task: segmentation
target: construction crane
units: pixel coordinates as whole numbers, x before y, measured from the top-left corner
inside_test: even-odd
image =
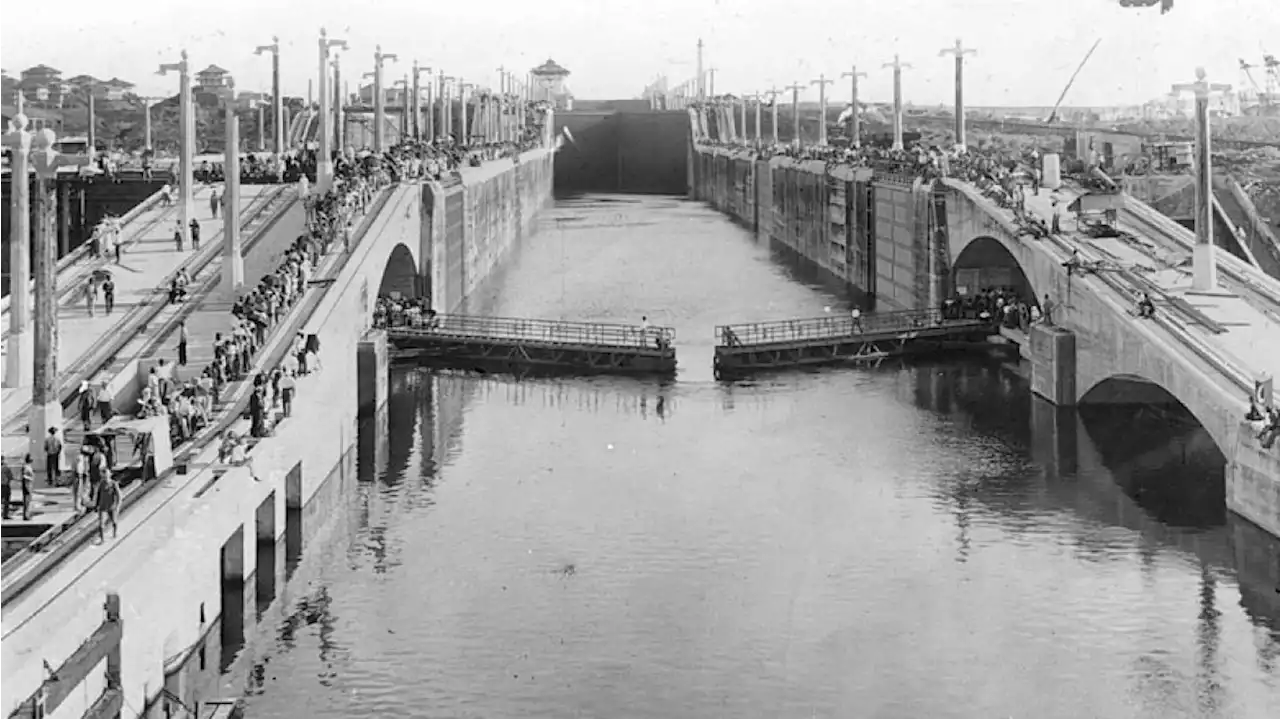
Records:
[[[1258,65],[1249,63],[1243,59],[1239,59],[1239,66],[1248,81],[1253,87],[1256,92],[1259,103],[1263,105],[1269,104],[1269,98],[1267,94],[1257,82],[1250,70],[1259,66]]]
[[[1095,51],[1101,41],[1099,37],[1095,42],[1071,76],[1046,120],[1046,124],[1052,124],[1058,121],[1057,113],[1060,107],[1067,94],[1079,73]]]

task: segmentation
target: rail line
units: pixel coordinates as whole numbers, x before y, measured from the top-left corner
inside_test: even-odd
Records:
[[[116,360],[119,353],[133,340],[139,329],[155,320],[168,306],[167,301],[162,301],[171,281],[183,268],[193,277],[197,277],[221,252],[222,241],[216,236],[192,257],[164,278],[149,294],[137,303],[105,334],[106,342],[73,362],[64,370],[59,372],[60,382],[58,393],[60,403],[65,409],[77,395],[80,383],[96,374]],[[245,226],[251,226],[280,197],[292,188],[281,186],[255,199],[246,211]],[[16,433],[20,424],[26,422],[30,404],[27,400],[4,424],[5,434]],[[246,249],[256,242],[260,232],[255,232],[246,242]]]
[[[67,557],[87,544],[96,533],[96,525],[88,514],[52,529],[33,544],[14,554],[3,566],[3,577],[0,581],[0,606],[6,606],[36,586]],[[271,332],[265,345],[253,359],[253,370],[258,371],[278,364],[292,345],[294,333],[312,318],[326,293],[308,291],[302,299]],[[203,451],[227,429],[239,419],[248,406],[252,382],[241,382],[218,407],[214,420],[181,449],[181,455],[190,457]],[[184,476],[174,476],[162,483],[159,478],[131,485],[123,494],[121,512],[122,518],[156,489],[167,486],[173,493],[150,510],[148,517],[156,515],[195,484],[208,482],[208,474],[201,472],[193,472]],[[396,187],[392,186],[383,190],[374,201],[351,239],[353,248],[359,244],[387,203]],[[317,277],[323,277],[336,266],[340,267],[351,255],[335,251],[322,261],[316,272]],[[39,613],[37,609],[22,620],[5,624],[4,631],[6,637]],[[51,602],[74,585],[74,579],[47,600]],[[81,576],[96,564],[99,558],[82,571]]]
[[[1217,253],[1219,273],[1229,288],[1238,292],[1257,309],[1265,313],[1274,321],[1280,323],[1280,282],[1252,268],[1246,263],[1223,249]],[[1142,235],[1151,241],[1162,243],[1167,250],[1189,253],[1194,251],[1194,240],[1187,237],[1188,230],[1147,205],[1127,207],[1121,218],[1130,224],[1150,230]],[[1151,257],[1150,253],[1140,246],[1139,250]],[[1173,248],[1168,245],[1170,241],[1176,244]]]
[[[83,285],[85,280],[95,271],[110,264],[110,260],[97,258],[91,255],[92,242],[88,239],[59,262],[56,270],[59,274],[57,281],[57,302],[60,309],[74,301],[73,296]],[[154,228],[171,219],[179,207],[175,204],[172,210],[160,213],[135,230],[129,229],[130,225],[140,218],[125,219],[122,229],[122,237],[131,238],[121,245],[126,248],[136,243]],[[137,208],[139,216],[154,204],[159,192],[139,204]],[[6,316],[9,311],[9,299],[6,295],[3,312]],[[8,339],[12,328],[5,328],[3,338]],[[61,272],[75,270],[73,274],[69,273],[67,277],[62,277]]]

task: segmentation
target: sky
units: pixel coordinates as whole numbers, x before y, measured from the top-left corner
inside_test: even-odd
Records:
[[[67,0],[54,12],[35,12],[0,26],[0,61],[10,74],[43,62],[70,76],[86,73],[105,79],[116,75],[137,84],[140,95],[174,95],[178,80],[154,74],[160,63],[176,62],[185,47],[197,71],[214,62],[232,73],[240,90],[270,90],[270,56],[255,56],[254,48],[280,36],[284,94],[304,96],[317,72],[319,27],[350,43],[342,61],[346,79],[371,69],[377,45],[400,59],[385,66],[390,80],[409,73],[413,60],[483,85],[496,86],[499,65],[523,73],[551,57],[572,72],[567,84],[579,99],[635,98],[656,75],[666,74],[674,84],[694,76],[697,40],[703,38],[706,67],[716,67],[715,92],[747,94],[798,83],[807,84],[802,100],[816,100],[819,75],[837,80],[828,90],[831,103],[848,102],[849,82],[839,76],[855,65],[869,75],[861,80],[860,97],[869,102],[892,100],[892,71],[882,66],[901,56],[904,100],[917,104],[951,104],[954,62],[938,53],[959,39],[979,52],[966,59],[965,96],[968,105],[1052,105],[1095,39],[1102,41],[1063,103],[1068,106],[1136,104],[1167,94],[1173,84],[1194,81],[1197,66],[1205,67],[1212,82],[1241,86],[1240,57],[1260,65],[1263,53],[1280,54],[1280,0],[1176,0],[1174,11],[1162,16],[1157,8],[1121,8],[1118,0],[619,0],[490,0],[483,5],[425,0],[219,0],[212,3],[187,0]]]

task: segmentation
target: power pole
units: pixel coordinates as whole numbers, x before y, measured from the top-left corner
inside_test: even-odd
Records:
[[[272,81],[273,103],[273,124],[274,152],[278,155],[284,152],[284,133],[283,98],[281,93],[280,74],[279,42],[278,37],[273,36],[271,45],[259,46],[255,50],[255,54],[261,55],[265,52],[272,52]]]
[[[223,196],[226,204],[223,217],[224,259],[222,267],[223,283],[229,294],[239,293],[244,284],[244,270],[240,222],[240,191],[239,128],[235,110],[234,83],[229,87],[225,102],[226,147],[224,153],[224,183]]]
[[[793,144],[797,147],[801,147],[801,126],[799,110],[799,91],[807,86],[798,83],[783,88],[791,90],[793,94]]]
[[[827,145],[827,129],[826,125],[827,107],[825,89],[826,85],[833,83],[835,81],[826,79],[824,74],[820,74],[819,79],[810,82],[819,87],[820,122],[819,123],[819,136],[818,145]]]
[[[189,225],[194,215],[193,186],[194,136],[194,116],[190,72],[187,52],[183,49],[180,62],[160,65],[159,73],[163,75],[173,70],[179,73],[180,83],[179,101],[180,143],[178,188],[179,198],[180,231],[184,246],[188,246],[191,240]]]
[[[703,71],[703,51],[704,45],[703,40],[699,38],[697,44],[697,56],[696,63],[697,83],[696,94],[699,101],[705,100],[706,93],[705,82]],[[712,94],[714,94],[714,81],[712,81]]]
[[[960,38],[957,38],[954,48],[945,48],[940,51],[939,56],[954,55],[955,59],[955,127],[956,145],[960,148],[966,147],[965,126],[965,115],[963,97],[963,72],[964,56],[969,55],[976,55],[977,50],[964,48]]]
[[[1214,292],[1217,288],[1217,274],[1216,251],[1213,238],[1212,208],[1213,192],[1211,180],[1210,123],[1208,104],[1211,94],[1231,91],[1231,86],[1226,84],[1212,84],[1207,81],[1205,70],[1201,67],[1196,70],[1197,82],[1173,85],[1174,92],[1191,92],[1195,94],[1196,143],[1195,226],[1196,242],[1193,255],[1193,289],[1198,292]]]
[[[333,174],[332,151],[330,145],[332,138],[328,127],[330,120],[328,107],[329,95],[328,85],[329,75],[329,52],[331,47],[348,48],[345,40],[329,39],[324,28],[321,28],[318,43],[319,52],[318,75],[318,98],[319,102],[317,114],[318,126],[318,139],[316,191],[320,193],[326,192],[332,184]]]
[[[895,54],[894,63],[884,63],[883,67],[892,67],[894,71],[893,76],[894,100],[893,135],[893,149],[898,150],[903,149],[903,107],[901,89],[901,71],[904,67],[909,69],[911,65],[901,62],[899,56]]]
[[[759,146],[762,138],[762,109],[761,104],[762,92],[757,92],[752,95],[754,102],[755,139],[757,147]]]
[[[851,106],[852,110],[849,122],[849,134],[851,146],[855,148],[860,147],[860,129],[858,79],[868,75],[864,72],[859,72],[854,64],[849,72],[842,73],[842,77],[851,78]]]
[[[781,94],[782,90],[772,86],[767,92],[770,98],[771,104],[771,143],[776,146],[779,142],[778,127],[778,108],[777,97]]]
[[[374,57],[375,61],[374,74],[375,114],[374,143],[374,151],[379,153],[385,151],[385,101],[382,78],[383,62],[388,61],[395,61],[398,57],[392,53],[383,53],[380,45],[376,45]]]

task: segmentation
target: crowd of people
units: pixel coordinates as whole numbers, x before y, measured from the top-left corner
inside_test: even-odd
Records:
[[[189,366],[188,333],[185,322],[177,328],[176,362],[160,358],[149,371],[132,415],[139,417],[167,417],[174,447],[189,441],[215,422],[220,400],[233,382],[252,381],[247,434],[225,431],[218,450],[221,462],[246,462],[251,441],[269,435],[277,412],[283,417],[291,416],[298,378],[320,370],[318,337],[300,333],[280,364],[267,372],[254,372],[253,361],[279,323],[300,300],[317,267],[331,252],[350,250],[352,234],[360,216],[369,210],[378,192],[393,183],[428,178],[447,181],[464,166],[478,166],[487,160],[515,156],[540,144],[536,124],[532,122],[524,137],[517,142],[432,143],[410,142],[397,145],[382,153],[335,152],[333,187],[321,193],[312,190],[317,165],[314,148],[290,152],[277,159],[250,157],[241,165],[248,178],[272,173],[298,185],[307,212],[306,232],[295,239],[278,266],[233,303],[230,328],[214,337],[214,356],[208,365],[197,370]],[[105,527],[113,528],[121,497],[119,478],[112,475],[114,444],[90,432],[69,470],[75,512],[98,510],[100,535]],[[85,431],[91,432],[95,418],[105,424],[115,415],[114,398],[107,382],[82,383],[77,413]],[[30,518],[34,466],[29,457],[20,472],[5,464],[3,510],[8,518],[14,489],[22,491],[24,517]],[[118,253],[120,223],[108,221],[97,233],[96,254]],[[169,286],[169,301],[185,300],[190,277]],[[208,182],[218,181],[221,168],[213,162],[203,165],[197,179]],[[62,483],[63,470],[54,459],[47,479],[51,486]],[[102,285],[99,281],[88,293],[91,308]],[[146,444],[141,442],[135,448],[146,466]],[[220,210],[219,199],[211,199],[211,212]],[[425,305],[415,306],[419,312],[432,312]],[[61,434],[53,433],[51,441],[61,442]],[[50,456],[61,457],[61,445]]]

